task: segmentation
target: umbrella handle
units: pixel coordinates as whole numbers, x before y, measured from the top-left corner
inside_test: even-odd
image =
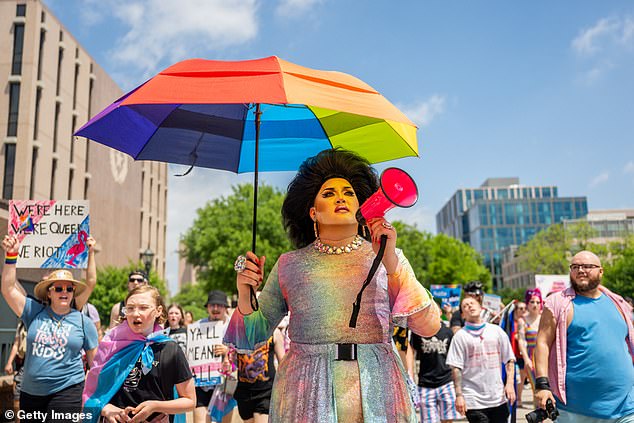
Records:
[[[255,295],[255,291],[251,285],[250,287],[250,300],[253,311],[257,311],[259,308],[259,306],[256,294]]]

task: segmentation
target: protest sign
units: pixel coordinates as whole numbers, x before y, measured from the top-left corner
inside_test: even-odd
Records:
[[[496,314],[500,311],[501,307],[502,301],[501,297],[499,295],[484,293],[482,305],[485,308],[494,314]]]
[[[461,285],[455,284],[450,285],[430,285],[430,291],[435,298],[441,299],[441,304],[449,303],[453,309],[458,308],[460,303],[461,289],[462,289]]]
[[[569,275],[535,275],[535,286],[540,289],[541,294],[544,299],[549,293],[553,292],[557,292],[570,287],[570,282]]]
[[[213,354],[213,349],[214,345],[222,344],[222,340],[224,333],[224,324],[221,320],[216,322],[197,322],[187,326],[187,358],[197,387],[218,385],[221,381],[221,376],[220,371],[222,363],[222,356]]]
[[[51,200],[10,200],[9,209],[8,234],[17,236],[21,243],[17,264],[18,268],[87,268],[88,248],[86,243],[89,236],[89,202],[84,200],[63,201]]]

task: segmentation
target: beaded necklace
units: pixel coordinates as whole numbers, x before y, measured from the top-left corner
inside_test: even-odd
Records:
[[[358,249],[363,243],[363,238],[357,234],[352,241],[347,244],[343,246],[337,247],[328,245],[321,242],[320,238],[317,238],[314,243],[314,249],[322,253],[329,254],[329,255],[338,254],[349,253],[353,251]]]

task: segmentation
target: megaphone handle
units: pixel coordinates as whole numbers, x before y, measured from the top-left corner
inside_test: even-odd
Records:
[[[367,277],[362,286],[362,287],[357,295],[355,303],[353,303],[353,309],[349,323],[349,327],[355,328],[360,310],[361,300],[363,292],[370,283],[376,272],[379,266],[384,255],[387,239],[387,235],[381,235],[379,249],[370,269]]]

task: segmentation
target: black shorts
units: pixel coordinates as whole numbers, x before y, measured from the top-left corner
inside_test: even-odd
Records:
[[[196,407],[208,407],[212,397],[214,390],[215,386],[211,386],[209,390],[205,391],[200,387],[195,387],[196,397]]]
[[[265,415],[269,415],[269,408],[272,389],[267,389],[265,390],[261,390],[249,392],[240,391],[239,398],[235,398],[237,403],[239,414],[242,420],[247,420],[253,418],[255,412],[256,413]]]
[[[20,398],[20,409],[27,413],[32,413],[35,417],[36,411],[45,412],[54,411],[58,413],[78,413],[82,411],[82,394],[84,386],[84,382],[70,386],[58,392],[51,394],[42,396],[32,395],[22,391]],[[32,419],[21,419],[20,421],[25,423],[36,422],[42,422],[40,417]],[[58,419],[46,420],[53,422],[64,422],[67,420],[63,419]],[[48,414],[49,418],[53,414]]]
[[[523,358],[519,357],[516,362],[520,370],[523,370],[525,366],[525,362]]]
[[[509,409],[507,403],[500,404],[500,406],[482,409],[471,410],[467,410],[466,417],[469,423],[506,423],[509,415]]]

